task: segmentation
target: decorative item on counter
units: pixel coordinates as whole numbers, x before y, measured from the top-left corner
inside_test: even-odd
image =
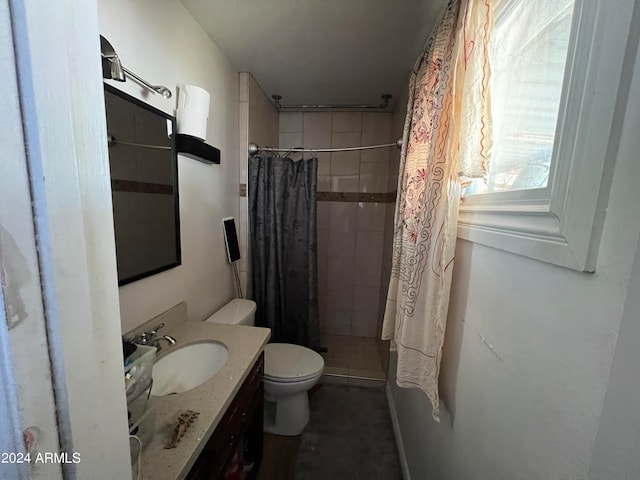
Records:
[[[188,429],[200,414],[201,413],[190,410],[185,411],[179,411],[174,418],[175,425],[171,430],[167,438],[164,448],[167,449],[172,449],[177,447],[177,445]]]

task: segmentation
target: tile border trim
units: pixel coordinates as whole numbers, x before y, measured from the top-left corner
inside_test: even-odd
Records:
[[[316,192],[316,200],[324,202],[337,202],[360,203],[394,203],[396,199],[396,191],[392,192],[382,193],[348,192]]]

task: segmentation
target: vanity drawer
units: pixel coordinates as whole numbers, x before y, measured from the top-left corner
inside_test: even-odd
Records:
[[[262,384],[264,360],[264,356],[262,353],[232,401],[225,414],[217,426],[212,438],[219,432],[226,432],[230,433],[235,428],[234,424],[241,420],[243,416],[247,417],[247,411],[257,394],[257,390],[262,388]],[[263,394],[261,389],[261,396]]]

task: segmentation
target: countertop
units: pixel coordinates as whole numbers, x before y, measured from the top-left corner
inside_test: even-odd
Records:
[[[176,345],[162,348],[158,355],[157,359],[183,346],[210,340],[214,340],[225,344],[229,351],[229,357],[224,366],[210,379],[192,390],[178,394],[152,398],[156,409],[155,436],[142,453],[141,479],[148,480],[184,479],[190,470],[259,356],[270,336],[270,330],[265,328],[216,324],[197,321],[184,321],[170,311],[168,317],[154,319],[144,325],[160,320],[166,324],[159,334],[173,336],[177,341]],[[191,410],[201,413],[174,449],[165,449],[164,445],[176,413],[185,410]],[[138,468],[134,467],[134,478]]]

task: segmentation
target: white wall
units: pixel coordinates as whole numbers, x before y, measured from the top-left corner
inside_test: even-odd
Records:
[[[188,302],[190,319],[202,319],[228,301],[234,294],[231,270],[226,260],[221,221],[224,216],[238,216],[239,209],[238,184],[239,171],[238,144],[238,73],[180,2],[173,0],[98,0],[100,33],[110,41],[126,67],[152,83],[165,85],[173,91],[174,97],[168,101],[157,95],[148,93],[130,79],[126,83],[110,82],[115,86],[173,115],[177,96],[176,85],[183,83],[198,85],[211,93],[211,100],[207,136],[207,142],[221,150],[221,165],[207,165],[179,155],[179,182],[182,265],[120,288],[121,323],[123,331],[128,331],[184,299]]]
[[[432,422],[429,404],[422,392],[395,387],[396,355],[391,355],[392,392],[412,479],[579,479],[592,478],[637,478],[624,473],[637,471],[637,433],[640,428],[640,419],[614,413],[622,405],[627,413],[638,409],[638,385],[625,386],[631,368],[637,368],[629,343],[637,349],[640,334],[630,327],[631,318],[625,317],[625,337],[613,362],[626,299],[630,276],[640,228],[640,192],[637,188],[640,171],[637,153],[640,149],[638,105],[640,101],[640,69],[637,61],[629,98],[620,98],[609,150],[611,190],[595,274],[579,273],[465,241],[458,242],[440,384],[442,407],[441,423]],[[632,422],[623,439],[634,439],[632,446],[616,438],[616,425],[624,425],[625,419]],[[609,455],[617,449],[620,465]],[[615,375],[609,376],[613,365]]]
[[[5,93],[2,104],[3,122],[2,161],[0,196],[0,223],[3,227],[0,249],[3,290],[6,295],[10,344],[3,338],[4,367],[15,367],[16,384],[3,377],[3,381],[19,398],[20,418],[14,420],[22,442],[22,431],[32,432],[32,454],[62,450],[80,453],[81,463],[58,465],[32,464],[24,477],[2,469],[1,478],[93,478],[100,471],[102,478],[124,479],[131,476],[121,350],[117,281],[109,173],[100,69],[97,11],[96,2],[76,0],[55,3],[12,2],[9,10],[2,2],[2,52]],[[11,67],[15,61],[19,76]],[[55,44],[55,56],[49,53]]]
[[[589,478],[593,480],[616,479],[640,479],[640,381],[640,351],[638,347],[640,340],[640,247],[636,251],[620,328],[602,415],[594,445]],[[632,90],[627,105],[627,115],[625,119],[624,141],[621,145],[620,155],[629,158],[634,158],[637,165],[637,154],[640,143],[636,135],[640,128],[640,111],[637,107],[640,103],[640,60],[640,51],[635,59],[637,67]],[[629,179],[638,179],[639,167],[627,165],[619,173],[630,175]],[[636,203],[625,205],[618,203],[618,211],[629,211],[638,210],[637,196]],[[628,191],[632,190],[635,186],[631,180],[627,180],[623,183]],[[640,38],[640,30],[635,29],[635,42]],[[637,241],[638,233],[636,228],[634,241]],[[633,264],[629,257],[629,265]]]

